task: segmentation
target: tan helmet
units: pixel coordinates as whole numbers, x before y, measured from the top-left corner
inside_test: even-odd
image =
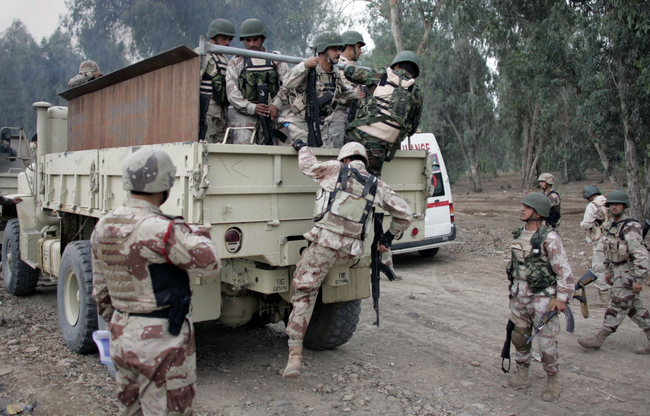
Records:
[[[365,147],[361,144],[357,142],[349,142],[342,147],[340,151],[337,160],[341,161],[347,157],[355,155],[361,156],[364,160],[367,167],[368,164],[368,158],[367,153]]]
[[[125,161],[122,168],[123,188],[127,190],[148,193],[154,193],[168,191],[173,185],[176,172],[176,168],[168,154],[164,151],[151,148],[145,148],[132,153]]]
[[[97,63],[91,60],[88,60],[81,63],[79,69],[79,73],[94,72],[100,72],[99,68]]]
[[[538,181],[538,182],[543,181],[547,183],[548,184],[553,185],[555,180],[554,181],[554,176],[550,173],[543,173],[539,176]]]

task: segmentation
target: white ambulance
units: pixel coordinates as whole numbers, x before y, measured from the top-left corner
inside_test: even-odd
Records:
[[[400,242],[401,238],[394,241],[392,246],[394,254],[400,254],[416,252],[425,257],[432,257],[436,255],[440,247],[451,243],[456,238],[456,230],[454,218],[454,212],[450,184],[444,161],[435,137],[432,133],[417,133],[402,142],[402,149],[424,149],[433,155],[433,193],[428,199],[425,222],[425,239],[418,242]],[[413,229],[409,232],[421,232],[422,230]]]

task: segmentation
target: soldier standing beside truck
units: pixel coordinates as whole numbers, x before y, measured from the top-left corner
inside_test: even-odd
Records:
[[[287,63],[255,58],[236,56],[229,61],[226,76],[226,90],[228,100],[233,107],[230,117],[229,123],[231,127],[248,128],[233,130],[231,142],[237,144],[260,144],[263,136],[261,129],[260,117],[269,117],[271,121],[275,121],[286,97],[281,93],[281,80],[289,71]],[[263,23],[256,19],[248,19],[241,24],[240,31],[240,39],[248,50],[267,52],[263,44],[268,35]],[[267,105],[262,103],[258,92],[258,84],[267,84],[269,96]],[[253,143],[250,142],[252,131],[255,127],[256,134]]]
[[[181,219],[174,219],[163,214],[159,208],[165,201],[174,182],[176,169],[167,153],[147,147],[131,154],[123,164],[123,187],[132,193],[122,206],[100,218],[91,237],[93,260],[93,296],[98,306],[98,312],[109,325],[111,333],[110,351],[117,372],[118,398],[121,404],[122,415],[132,415],[141,410],[144,414],[169,415],[191,415],[195,394],[196,366],[194,330],[188,314],[191,300],[189,277],[209,277],[218,274],[220,264],[217,250],[207,231],[188,225]]]
[[[518,370],[516,376],[507,379],[504,387],[523,389],[530,387],[529,370],[532,357],[532,346],[526,338],[532,334],[533,326],[540,322],[543,315],[550,310],[565,311],[567,302],[571,299],[574,288],[572,272],[562,243],[557,233],[542,223],[549,216],[550,202],[547,197],[539,193],[530,193],[521,200],[523,205],[520,219],[526,223],[513,233],[512,256],[507,268],[507,272],[510,283],[510,320],[514,325],[512,336],[512,344],[516,347],[515,359]],[[558,343],[555,339],[560,329],[559,317],[555,315],[543,328],[539,333],[539,348],[543,367],[547,374],[547,388],[542,397],[544,401],[556,401],[560,394]]]
[[[290,107],[283,112],[279,119],[280,123],[287,127],[292,141],[299,139],[307,141],[309,133],[309,127],[306,119],[307,95],[307,89],[314,86],[308,86],[308,73],[313,68],[316,72],[315,98],[318,102],[318,114],[314,115],[323,121],[337,106],[340,97],[351,99],[359,98],[359,92],[351,84],[344,82],[339,72],[334,66],[339,60],[343,43],[341,36],[333,32],[323,32],[314,39],[314,48],[317,55],[309,58],[293,67],[283,81],[284,86],[288,91]]]
[[[634,353],[645,355],[650,353],[650,312],[643,304],[640,294],[643,288],[642,284],[650,269],[650,261],[648,252],[643,243],[642,226],[638,221],[629,217],[624,211],[630,206],[629,196],[623,191],[617,190],[608,193],[606,205],[609,209],[610,217],[603,227],[602,247],[604,251],[606,271],[605,278],[607,283],[611,285],[609,304],[605,312],[603,325],[597,334],[592,336],[578,339],[578,343],[586,349],[599,349],[610,335],[616,331],[627,315],[644,331],[648,340],[644,346],[637,349]]]
[[[291,299],[293,307],[287,325],[287,334],[289,338],[289,357],[287,365],[282,372],[283,377],[294,378],[300,376],[303,342],[313,311],[316,299],[323,281],[332,267],[349,262],[364,254],[364,242],[372,217],[373,207],[379,207],[387,211],[392,217],[390,227],[380,238],[378,250],[384,252],[390,248],[393,238],[407,227],[413,219],[413,214],[408,204],[385,183],[366,171],[368,160],[365,149],[360,143],[347,143],[340,151],[337,159],[319,163],[310,148],[299,138],[292,144],[299,153],[299,165],[302,172],[313,179],[321,186],[316,200],[318,213],[315,219],[315,226],[304,236],[310,243],[297,265],[292,282],[295,292]]]
[[[328,147],[341,148],[344,143],[345,134],[349,116],[351,111],[356,112],[357,100],[351,100],[344,98],[339,98],[337,107],[325,121],[323,128],[323,147]],[[354,31],[346,31],[341,36],[345,48],[342,52],[339,58],[339,63],[346,66],[351,65],[356,65],[360,56],[362,53],[362,49],[366,44],[361,33]],[[349,85],[349,81],[345,77],[343,71],[339,69],[339,74],[345,83]]]
[[[369,164],[368,171],[374,175],[380,176],[383,164],[393,159],[396,151],[400,149],[404,137],[413,135],[417,130],[422,109],[422,93],[415,80],[419,75],[419,57],[412,51],[402,51],[395,56],[389,68],[382,70],[372,70],[360,68],[350,65],[344,71],[345,77],[353,83],[368,86],[370,93],[360,102],[354,118],[348,123],[345,142],[358,142],[364,145],[368,151]]]
[[[602,226],[608,220],[607,209],[605,206],[606,197],[602,195],[597,186],[589,185],[583,189],[583,198],[589,201],[584,214],[583,219],[580,224],[581,228],[587,231],[587,241],[593,246],[592,271],[597,277],[595,284],[598,290],[600,301],[609,302],[609,291],[611,287],[605,280],[606,269],[604,265],[605,261],[602,243]]]
[[[225,80],[228,61],[227,57],[221,54],[208,52],[204,60],[201,70],[201,111],[200,139],[204,139],[211,143],[222,142],[228,123],[228,103]],[[215,19],[210,23],[207,34],[208,42],[222,46],[230,46],[230,43],[235,36],[235,27],[230,21],[223,19]],[[194,52],[199,52],[197,47]]]

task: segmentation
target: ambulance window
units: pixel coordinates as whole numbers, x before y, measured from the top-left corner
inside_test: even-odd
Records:
[[[438,165],[434,165],[434,172],[432,178],[433,192],[432,197],[444,196],[445,194],[442,173],[440,170]]]

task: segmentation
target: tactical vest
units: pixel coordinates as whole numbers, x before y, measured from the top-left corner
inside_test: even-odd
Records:
[[[316,200],[315,215],[314,220],[317,227],[345,236],[362,240],[366,237],[367,224],[372,219],[370,215],[377,190],[378,180],[374,175],[363,175],[357,169],[343,163],[335,188],[331,193],[321,188]]]
[[[550,226],[555,227],[558,223],[561,217],[560,206],[558,205],[556,206],[551,206],[549,216],[546,221]],[[559,199],[560,198],[559,193],[558,193],[552,189],[547,196],[547,197],[551,195],[552,194],[557,194]]]
[[[557,280],[557,276],[552,269],[550,262],[542,258],[543,250],[542,245],[551,230],[548,226],[541,226],[532,236],[530,242],[532,248],[529,254],[525,257],[523,262],[516,258],[514,249],[512,248],[511,259],[507,267],[507,272],[509,280],[513,282],[515,278],[522,279],[521,273],[524,273],[525,279],[528,283],[533,293],[538,293],[551,286],[556,284]],[[526,226],[522,226],[513,232],[513,236],[515,240],[519,239]]]
[[[203,74],[200,89],[202,93],[210,94],[217,104],[217,105],[224,106],[228,105],[225,78],[228,61],[221,55],[215,54],[211,54],[211,59],[206,70]],[[216,68],[211,67],[214,64]]]
[[[605,258],[612,263],[620,263],[629,259],[630,255],[628,244],[623,235],[623,230],[629,222],[637,222],[636,220],[629,218],[621,222],[619,227],[617,232],[612,233],[611,230],[615,224],[614,224],[608,229],[603,238],[603,246]]]
[[[257,85],[266,83],[268,85],[269,97],[269,102],[279,92],[279,82],[277,69],[273,61],[255,58],[244,57],[244,67],[239,77],[239,88],[244,98],[254,103],[260,103]]]
[[[339,88],[337,82],[337,75],[333,72],[328,73],[323,71],[318,74],[316,82],[316,98],[318,102],[319,110],[319,118],[322,120],[329,116],[338,106],[338,99],[333,98],[337,95]],[[307,83],[303,83],[296,88],[290,90],[289,96],[289,100],[291,107],[291,111],[295,114],[304,117],[304,113],[307,103],[307,95],[306,93]]]
[[[415,82],[407,88],[401,85],[409,79],[395,72],[393,73],[399,77],[398,83],[394,83],[388,80],[388,73],[384,74],[372,95],[367,97],[359,103],[354,119],[348,125],[348,129],[359,126],[368,125],[375,123],[383,123],[391,128],[399,131],[405,134],[412,129],[413,118],[416,105],[420,100],[420,90]],[[389,139],[389,142],[393,143],[397,139]]]

